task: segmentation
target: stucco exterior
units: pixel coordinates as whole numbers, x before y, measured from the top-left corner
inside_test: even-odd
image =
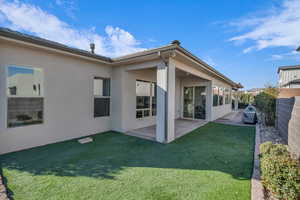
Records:
[[[112,71],[111,67],[105,65],[55,53],[39,49],[31,48],[1,41],[0,46],[0,71],[1,69],[0,85],[0,154],[61,141],[106,131],[111,130],[111,117],[106,117],[94,118],[92,114],[93,106],[93,89],[92,85],[94,76],[107,77],[111,77]],[[6,128],[6,77],[5,68],[10,65],[13,65],[40,68],[44,70],[44,122],[41,124],[11,128]]]
[[[183,117],[183,88],[189,86],[205,86],[206,102],[206,113],[205,120],[211,121],[223,116],[231,111],[231,103],[216,107],[212,107],[212,88],[215,84],[220,87],[233,88],[235,84],[209,68],[206,70],[200,67],[195,60],[189,59],[180,54],[167,53],[167,59],[154,52],[152,57],[144,57],[131,61],[116,60],[111,63],[98,60],[92,56],[86,57],[55,49],[13,40],[7,40],[0,37],[0,154],[21,150],[103,132],[112,130],[122,132],[157,124],[157,142],[169,142],[174,140],[174,120]],[[43,86],[44,108],[43,124],[31,125],[11,128],[7,128],[7,85],[6,68],[11,65],[43,69]],[[157,83],[157,115],[140,119],[136,119],[136,80],[142,80]],[[93,77],[111,78],[110,115],[106,117],[94,117],[93,112],[93,81]],[[139,54],[129,57],[139,57]]]
[[[299,84],[300,74],[300,66],[298,65],[296,66],[289,66],[281,67],[278,69],[278,73],[279,77],[278,84],[279,88],[300,88],[300,82]]]

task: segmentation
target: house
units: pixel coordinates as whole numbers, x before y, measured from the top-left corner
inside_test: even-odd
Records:
[[[300,88],[300,65],[296,65],[292,66],[285,66],[279,67],[277,72],[279,75],[279,80],[278,84],[279,88]]]
[[[221,117],[231,112],[232,93],[243,86],[234,82],[180,46],[180,41],[175,41],[168,45],[116,58],[109,58],[93,53],[95,46],[91,45],[92,52],[69,47],[55,42],[9,30],[1,27],[0,32],[0,154],[16,151],[94,134],[112,130],[141,137],[147,129],[149,134],[146,138],[162,143],[169,143],[192,128]]]
[[[264,88],[253,88],[245,91],[246,94],[250,94],[254,96],[255,96],[264,91]]]

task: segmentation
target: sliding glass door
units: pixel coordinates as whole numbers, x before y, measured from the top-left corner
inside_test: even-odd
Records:
[[[206,112],[205,108],[206,102],[206,88],[203,86],[194,86],[192,87],[184,87],[183,92],[183,118],[194,119],[205,119]]]
[[[183,107],[183,117],[186,118],[193,118],[194,112],[193,104],[195,103],[193,102],[194,96],[194,88],[192,87],[184,87],[184,91],[183,104],[184,102]]]

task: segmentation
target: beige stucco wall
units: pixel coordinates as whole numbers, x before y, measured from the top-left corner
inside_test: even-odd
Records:
[[[212,120],[215,120],[231,112],[232,111],[232,107],[231,102],[229,104],[225,104],[225,98],[224,96],[224,101],[223,105],[219,106],[216,106],[212,107]],[[217,79],[213,79],[212,82],[212,86],[223,87],[225,87],[231,89],[231,86],[228,84],[224,82]]]
[[[152,116],[140,119],[136,119],[136,92],[135,88],[136,84],[135,80],[142,80],[156,82],[156,69],[155,62],[152,62],[147,66],[151,68],[143,68],[147,65],[144,63],[140,65],[142,69],[138,69],[140,64],[134,64],[135,70],[127,70],[131,69],[131,65],[114,67],[113,70],[113,80],[112,84],[116,86],[112,87],[114,88],[112,99],[114,107],[112,108],[115,114],[112,115],[112,129],[116,131],[123,132],[156,124],[156,117]],[[197,72],[195,68],[195,72],[198,76],[202,75],[205,77],[199,78],[195,78],[195,76],[180,77],[176,76],[175,83],[175,118],[182,118],[183,101],[182,92],[184,86],[206,86],[206,91],[207,95],[206,102],[206,120],[211,121],[223,116],[231,112],[231,104],[224,105],[216,107],[212,107],[212,85],[216,85],[220,87],[229,87],[231,86],[213,76],[205,74],[201,71]],[[180,69],[190,70],[187,66],[178,61],[176,66]]]
[[[32,47],[5,42],[1,41],[0,46],[0,148],[0,154],[47,144],[102,132],[113,130],[121,132],[156,124],[156,117],[149,117],[141,119],[136,119],[136,79],[156,82],[157,74],[156,67],[162,61],[158,59],[146,62],[123,66],[109,66],[102,63],[89,60],[68,55],[59,54],[52,51],[39,49]],[[1,94],[6,94],[6,87],[5,66],[12,65],[39,68],[43,69],[44,73],[44,124],[19,127],[15,128],[6,128],[6,96]],[[176,77],[175,82],[175,118],[182,118],[182,90],[184,86],[188,86],[203,85],[207,86],[207,103],[206,107],[207,115],[207,120],[211,121],[231,112],[231,104],[216,107],[212,107],[212,94],[211,89],[213,85],[225,87],[230,87],[229,85],[215,77],[205,72],[199,68],[186,63],[175,61],[176,68],[202,78],[203,79],[196,79]],[[111,77],[111,111],[109,117],[93,118],[93,76],[106,77]],[[138,68],[142,67],[142,70],[129,70],[130,67]]]
[[[1,41],[0,46],[0,95],[0,154],[55,142],[111,130],[111,117],[107,117],[93,118],[93,76],[107,77],[111,77],[112,71],[110,67],[103,64],[54,53],[43,50],[7,43]],[[44,70],[44,122],[43,124],[12,128],[6,128],[6,97],[1,94],[6,94],[5,85],[6,81],[4,68],[9,65],[13,65],[40,68]]]

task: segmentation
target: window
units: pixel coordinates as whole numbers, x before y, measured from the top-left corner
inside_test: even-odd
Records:
[[[151,86],[152,94],[151,92],[152,96],[152,116],[156,116],[156,100],[157,92],[156,94],[157,90],[156,85],[155,83],[152,83],[152,88]]]
[[[156,115],[156,85],[157,84],[146,81],[138,80],[136,82],[136,118],[141,118],[145,117],[154,116]]]
[[[224,88],[219,88],[219,106],[222,105],[223,105],[224,101]]]
[[[110,80],[111,79],[107,78],[94,77],[93,83],[94,103],[94,117],[98,117],[109,116],[110,114]]]
[[[219,99],[218,101],[219,95],[218,87],[214,86],[213,89],[213,106],[218,106],[218,103]]]
[[[231,98],[230,89],[226,88],[225,89],[225,104],[230,104],[231,102]]]
[[[12,127],[22,126],[26,125],[39,124],[43,123],[43,108],[44,100],[43,93],[44,95],[43,86],[43,69],[25,67],[15,66],[9,66],[7,69],[7,127],[11,128]],[[36,84],[38,87],[36,88]]]

